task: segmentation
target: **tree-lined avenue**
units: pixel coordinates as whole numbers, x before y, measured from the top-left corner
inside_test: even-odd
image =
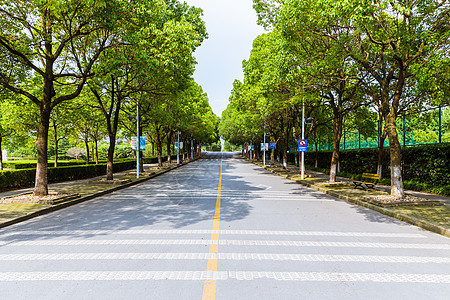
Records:
[[[0,231],[0,298],[11,299],[81,299],[202,299],[206,283],[214,282],[215,287],[209,296],[218,299],[336,299],[336,295],[342,298],[365,299],[421,298],[442,299],[450,293],[450,244],[448,239],[374,212],[322,194],[270,173],[232,154],[210,153],[206,157],[139,185],[68,208]],[[216,270],[211,270],[211,263],[216,263]]]

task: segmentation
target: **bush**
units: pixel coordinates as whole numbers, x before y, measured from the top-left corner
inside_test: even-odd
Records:
[[[35,181],[35,177],[36,169],[25,169],[23,170],[10,170],[0,171],[0,189],[10,189],[33,186]]]
[[[440,144],[424,145],[406,148],[402,148],[402,172],[405,189],[421,191],[427,191],[445,195],[450,195],[450,143],[442,143]],[[378,148],[373,149],[345,150],[340,152],[340,174],[346,173],[348,177],[352,175],[359,175],[366,172],[371,173],[376,173],[378,158]],[[329,170],[331,162],[332,151],[322,151],[317,153],[318,157],[318,169],[308,167],[313,170]],[[390,185],[390,173],[389,148],[385,148],[384,152],[382,176],[380,183]],[[316,154],[315,152],[307,152],[305,156],[305,164],[309,166],[314,166]]]
[[[85,165],[85,162],[72,160],[61,163],[62,164],[66,164],[69,166],[61,166],[56,168],[52,167],[48,167],[48,182],[50,183],[90,178],[107,174],[106,173],[106,161],[102,161],[102,163]],[[0,189],[9,189],[31,187],[35,185],[36,163],[27,163],[33,167],[29,168],[14,170],[8,170],[0,171]],[[136,160],[131,158],[124,159],[115,159],[113,167],[114,172],[119,172],[136,168]],[[144,158],[144,163],[154,163],[158,162],[158,158]],[[21,163],[17,166],[25,166],[25,163]],[[167,156],[163,156],[163,160],[167,160]],[[176,155],[171,157],[176,160]]]
[[[106,174],[106,163],[101,164],[85,165],[60,167],[55,168],[53,167],[48,167],[48,181],[49,183],[75,180],[94,177],[104,175]],[[30,187],[34,185],[36,169],[34,168],[28,168],[30,169],[0,171],[0,189],[6,189]],[[135,168],[136,164],[136,161],[132,159],[128,159],[113,163],[113,168],[114,172],[119,172]]]

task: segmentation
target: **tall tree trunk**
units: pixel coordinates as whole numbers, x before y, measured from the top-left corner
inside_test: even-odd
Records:
[[[285,133],[284,135],[283,133],[283,151],[282,155],[283,163],[282,161],[283,169],[287,169],[287,158],[288,142],[288,138]]]
[[[86,165],[90,164],[89,163],[90,158],[89,154],[90,156],[89,142],[87,138],[85,136],[84,143],[85,141],[86,153]]]
[[[274,161],[275,149],[272,149],[271,154],[271,165],[275,164],[274,163]]]
[[[95,148],[93,144],[92,146],[91,150],[92,148],[91,152],[92,160],[94,160],[95,154]]]
[[[333,143],[334,145],[330,170],[330,182],[336,182],[337,169],[338,167],[340,156],[340,142],[342,135],[342,131],[343,119],[342,115],[338,112],[334,112],[334,141]]]
[[[391,111],[386,117],[386,129],[388,133],[389,142],[390,146],[390,157],[391,179],[391,195],[403,198],[405,196],[404,191],[402,179],[401,158],[401,146],[398,137],[397,129],[396,124],[396,114]]]
[[[144,173],[144,164],[143,151],[140,151],[139,154],[139,169],[140,173]]]
[[[37,158],[36,177],[34,190],[33,194],[36,196],[44,196],[48,195],[48,180],[47,176],[48,166],[48,155],[47,151],[48,147],[48,138],[49,124],[51,109],[49,101],[42,101],[40,109],[40,115],[36,142],[37,154]],[[47,96],[49,98],[52,93],[51,91],[45,92],[50,87],[46,86],[48,87],[44,87],[44,98]]]
[[[385,124],[390,146],[390,151],[391,195],[397,197],[404,198],[405,196],[402,177],[401,158],[401,147],[398,136],[396,121],[403,89],[405,82],[405,75],[404,62],[400,62],[399,71],[397,75],[397,82],[395,91],[391,103],[389,100],[388,93],[388,89],[381,89],[385,92],[382,95],[382,103],[383,111],[385,114]]]
[[[51,14],[50,9],[45,9],[42,24],[45,29],[44,41],[46,58],[45,73],[43,77],[43,96],[39,106],[39,112],[40,112],[36,143],[37,153],[37,165],[36,170],[35,185],[33,193],[36,196],[44,196],[48,195],[48,179],[47,175],[48,169],[48,133],[50,124],[50,116],[52,108],[51,105],[51,101],[55,94],[53,82],[54,77],[53,74],[53,66],[54,62],[52,46]]]
[[[159,167],[162,167],[163,166],[162,155],[162,144],[161,142],[157,142],[156,144],[157,148],[158,164]]]
[[[56,127],[54,123],[53,125],[54,133],[54,141],[53,139],[55,150],[54,167],[57,167],[58,165],[58,142],[57,129],[57,125]]]
[[[0,170],[3,170],[3,158],[2,143],[3,136],[1,134],[0,137]]]
[[[113,180],[113,163],[114,159],[115,141],[115,136],[114,134],[109,136],[110,140],[108,151],[107,159],[106,178],[108,180]]]
[[[172,136],[173,135],[172,131],[170,131],[167,138],[167,153],[168,157],[167,160],[170,165],[171,163],[171,152]]]
[[[158,126],[156,126],[156,142],[157,150],[158,162],[158,166],[161,167],[163,166],[162,157],[162,143],[160,134]]]
[[[382,178],[383,161],[384,153],[384,144],[386,137],[385,130],[384,132],[383,125],[383,119],[381,114],[380,112],[379,117],[378,131],[379,141],[378,157],[377,166],[377,174]]]
[[[55,149],[54,163],[54,167],[57,167],[58,165],[58,145],[59,143],[57,138],[56,137],[55,135],[54,145]]]
[[[94,163],[98,164],[99,163],[98,160],[98,141],[96,137],[95,142],[95,156],[96,162]]]

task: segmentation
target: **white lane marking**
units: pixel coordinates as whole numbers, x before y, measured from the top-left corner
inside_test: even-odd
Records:
[[[6,242],[0,242],[0,245],[15,246],[70,246],[93,245],[206,245],[217,244],[223,246],[265,246],[288,247],[340,247],[363,248],[377,248],[420,249],[443,250],[450,250],[450,245],[444,244],[422,244],[400,243],[384,243],[362,242],[326,242],[304,241],[279,241],[257,240],[87,240],[56,240],[34,241]]]
[[[211,259],[228,260],[260,260],[283,261],[325,262],[352,262],[375,263],[413,263],[420,264],[429,263],[446,264],[450,263],[450,257],[431,257],[409,256],[376,256],[354,255],[327,255],[305,254],[283,254],[261,253],[43,253],[41,254],[0,254],[0,261],[50,261],[73,260],[207,260]]]
[[[264,195],[268,194],[283,195],[302,196],[307,195],[313,193],[318,193],[322,195],[322,193],[314,191],[287,191],[265,190],[256,191],[242,190],[231,190],[227,189],[223,194],[230,195],[243,195],[241,194],[250,195]],[[201,189],[185,189],[181,188],[171,189],[160,189],[157,187],[146,188],[148,187],[139,189],[143,191],[148,191],[149,195],[153,195],[157,193],[168,193],[173,194],[189,192],[190,193],[196,193],[204,195],[215,195],[215,193],[207,190]],[[121,193],[115,196],[136,196],[136,194],[134,193],[119,192]]]
[[[0,273],[0,282],[38,281],[121,281],[156,280],[175,280],[179,281],[186,280],[192,281],[215,280],[244,280],[271,279],[279,281],[304,281],[327,282],[382,282],[405,283],[439,283],[446,284],[450,283],[450,275],[436,274],[412,274],[390,273],[336,273],[314,272],[278,272],[222,271],[82,271],[80,272],[6,272]]]
[[[385,282],[408,283],[450,283],[450,275],[434,274],[407,274],[385,273],[333,273],[311,272],[229,272],[228,276],[232,279],[243,280],[252,280],[264,278],[285,281],[309,281],[332,282]]]
[[[162,229],[158,230],[80,230],[42,231],[17,231],[0,233],[0,236],[33,235],[110,235],[114,234],[119,235],[162,235],[175,234],[179,235],[192,234],[202,234],[239,235],[266,235],[289,236],[327,236],[350,237],[372,237],[395,238],[426,238],[426,236],[415,233],[393,233],[371,232],[331,232],[327,231],[323,232],[319,231],[284,231],[262,230],[183,230]]]
[[[310,201],[315,202],[336,202],[336,200],[331,199],[327,199],[307,198],[296,198],[270,197],[263,197],[257,198],[259,197],[251,198],[241,198],[235,197],[237,198],[232,198],[229,200],[238,201],[243,201],[247,202],[252,201],[285,201],[306,202]]]

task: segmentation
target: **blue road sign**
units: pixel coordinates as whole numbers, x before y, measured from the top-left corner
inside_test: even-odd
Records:
[[[276,149],[277,144],[275,143],[269,143],[269,149],[271,150],[272,149]]]
[[[305,139],[303,139],[298,141],[298,151],[301,152],[307,152],[307,140]]]
[[[146,142],[146,138],[141,136],[140,139],[140,151],[145,151]]]

